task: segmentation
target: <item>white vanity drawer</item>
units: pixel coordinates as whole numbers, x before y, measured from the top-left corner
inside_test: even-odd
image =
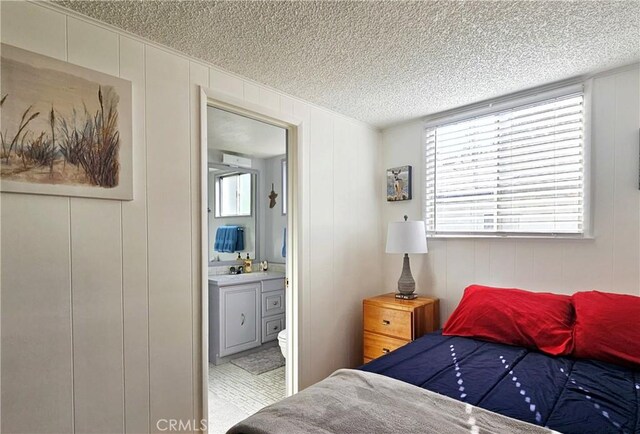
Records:
[[[285,278],[279,278],[277,279],[263,280],[262,283],[262,293],[266,292],[280,290],[284,290],[285,286],[284,281],[285,283]]]
[[[272,341],[276,339],[279,332],[285,328],[285,318],[284,314],[274,316],[265,318],[262,319],[262,343]]]
[[[262,317],[265,317],[285,313],[285,294],[284,290],[280,290],[276,291],[266,292],[261,293],[262,297],[261,309]]]

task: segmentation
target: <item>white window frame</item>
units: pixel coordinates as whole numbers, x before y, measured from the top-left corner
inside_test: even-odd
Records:
[[[214,218],[240,217],[250,217],[252,216],[254,188],[253,175],[250,173],[239,172],[237,173],[223,174],[215,176],[215,211]],[[220,183],[223,178],[228,178],[230,177],[236,177],[238,185],[236,189],[236,213],[228,214],[222,214],[222,189]],[[240,205],[239,180],[241,175],[250,175],[250,204],[248,213],[239,213]]]
[[[426,193],[427,189],[426,142],[426,131],[440,125],[463,121],[473,118],[538,102],[582,91],[584,99],[584,180],[583,233],[579,234],[559,233],[537,233],[503,232],[474,233],[468,232],[449,233],[445,232],[433,232],[426,229],[427,238],[529,238],[552,239],[594,239],[592,221],[593,207],[591,198],[592,192],[591,135],[592,117],[592,78],[581,81],[565,82],[544,86],[443,112],[424,118],[421,142],[423,171],[422,194],[422,217],[427,229],[427,202]]]

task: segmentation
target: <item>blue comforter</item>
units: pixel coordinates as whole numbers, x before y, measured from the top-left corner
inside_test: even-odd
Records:
[[[425,336],[389,354],[364,365],[360,369],[398,379],[501,414],[566,433],[640,433],[640,372],[598,361],[549,356],[519,347],[491,343],[469,338],[442,336],[439,331]]]

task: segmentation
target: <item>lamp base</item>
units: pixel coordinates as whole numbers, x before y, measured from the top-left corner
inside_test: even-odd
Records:
[[[406,294],[396,293],[395,296],[396,299],[407,300],[412,300],[418,298],[418,294],[414,293],[410,294]]]
[[[412,276],[410,268],[409,256],[405,252],[403,260],[403,266],[402,273],[398,282],[398,292],[404,295],[412,294],[415,290],[415,282]]]

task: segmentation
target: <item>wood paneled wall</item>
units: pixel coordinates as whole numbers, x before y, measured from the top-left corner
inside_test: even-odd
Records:
[[[302,288],[300,386],[307,386],[340,367],[355,366],[361,359],[361,299],[379,292],[381,249],[379,206],[384,191],[380,185],[380,134],[373,128],[118,31],[55,6],[23,2],[1,2],[1,42],[131,80],[133,87],[134,200],[129,202],[3,193],[1,197],[2,296],[1,419],[3,433],[155,432],[157,419],[200,419],[201,402],[199,183],[199,84],[304,120],[305,148],[300,150],[302,224]]]
[[[594,240],[534,239],[428,239],[429,254],[412,256],[411,263],[419,292],[441,297],[441,315],[443,322],[457,305],[466,286],[474,283],[570,294],[577,291],[595,289],[603,291],[640,295],[640,192],[638,188],[638,169],[640,114],[640,70],[635,66],[602,74],[593,79],[592,96],[591,143],[592,208],[593,212]],[[383,206],[384,232],[389,221],[399,221],[405,213],[413,219],[422,219],[424,185],[424,129],[420,120],[397,126],[383,131],[383,165],[389,167],[410,164],[414,170],[414,200],[406,203],[388,203]],[[394,287],[401,271],[401,255],[386,255],[384,270],[385,281],[389,288]]]

